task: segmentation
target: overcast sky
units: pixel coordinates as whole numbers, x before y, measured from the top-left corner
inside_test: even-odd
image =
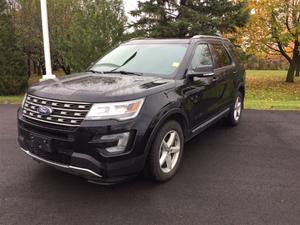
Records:
[[[126,12],[127,12],[136,8],[137,6],[137,2],[139,1],[135,0],[124,0],[124,3]]]
[[[138,0],[124,0],[125,11],[128,13],[128,12],[137,8]],[[132,17],[131,19],[129,15],[128,14],[129,18],[129,20],[132,20]],[[146,0],[140,0],[142,2]]]

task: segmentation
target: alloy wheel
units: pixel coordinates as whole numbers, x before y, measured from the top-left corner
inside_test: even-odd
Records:
[[[235,103],[234,110],[234,117],[235,121],[238,121],[240,118],[242,111],[242,98],[239,96],[238,96]]]
[[[180,137],[177,131],[173,130],[167,133],[164,137],[160,146],[159,158],[159,162],[160,168],[163,173],[169,173],[175,168],[179,158],[179,156],[181,149],[181,142]]]

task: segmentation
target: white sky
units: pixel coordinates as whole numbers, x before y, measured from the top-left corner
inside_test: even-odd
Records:
[[[131,18],[128,14],[129,11],[136,9],[138,4],[138,0],[123,0],[124,2],[125,10],[129,18],[129,20],[131,20],[134,18]],[[143,2],[146,0],[141,0],[139,1]]]
[[[125,11],[127,12],[136,8],[137,6],[138,0],[123,0],[124,2],[125,7]]]

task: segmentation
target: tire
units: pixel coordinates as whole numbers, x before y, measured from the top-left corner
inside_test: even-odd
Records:
[[[244,95],[240,92],[238,92],[235,98],[234,103],[231,109],[229,114],[226,118],[226,121],[227,125],[232,126],[237,126],[240,122],[242,117],[244,101]]]
[[[169,121],[163,125],[158,132],[154,140],[151,150],[149,154],[148,163],[149,167],[148,168],[148,173],[152,179],[158,182],[164,182],[170,180],[176,173],[181,162],[183,153],[184,145],[184,138],[183,131],[181,126],[178,122],[174,121]]]

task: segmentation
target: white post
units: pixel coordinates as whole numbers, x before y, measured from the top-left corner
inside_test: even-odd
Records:
[[[47,0],[40,0],[41,6],[42,27],[43,33],[44,51],[45,61],[46,73],[40,81],[42,81],[50,79],[55,79],[56,77],[56,76],[52,74],[51,56],[50,49],[49,33],[48,22],[47,4]]]

